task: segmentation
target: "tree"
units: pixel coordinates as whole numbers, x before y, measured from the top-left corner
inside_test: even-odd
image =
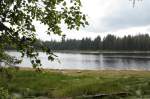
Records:
[[[84,38],[81,40],[80,46],[79,44],[80,47],[80,50],[92,50],[93,45],[92,42],[91,38],[86,38],[88,37]]]
[[[84,26],[89,24],[86,20],[86,16],[80,11],[81,5],[81,4],[80,0],[29,0],[0,0],[0,50],[0,60],[3,60],[3,57],[6,55],[4,47],[9,44],[11,46],[15,47],[22,55],[22,57],[27,54],[27,57],[31,58],[31,62],[35,68],[42,65],[38,57],[38,53],[35,47],[33,46],[37,39],[36,36],[36,30],[33,21],[38,21],[48,27],[47,34],[52,34],[50,33],[61,35],[62,33],[60,25],[62,23],[66,24],[67,28],[70,29],[76,29],[78,30],[80,26],[86,27]],[[55,56],[51,51],[48,47],[47,49],[42,43],[41,45],[41,49],[48,54],[48,59],[52,61],[53,61]]]
[[[143,1],[141,0],[128,0],[131,1],[133,4],[133,9],[135,6],[136,1]]]
[[[93,43],[94,47],[94,50],[100,50],[102,47],[101,41],[101,37],[99,36],[98,36],[94,39]]]
[[[116,37],[113,35],[110,34],[106,36],[103,40],[103,49],[106,50],[114,50],[115,48]]]

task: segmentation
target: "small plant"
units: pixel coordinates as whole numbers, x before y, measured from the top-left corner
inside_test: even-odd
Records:
[[[9,95],[8,90],[2,87],[0,87],[0,99],[8,99]]]
[[[19,69],[16,69],[16,67],[12,67],[4,68],[6,67],[1,67],[0,70],[0,99],[16,99],[15,96],[11,95],[12,93],[9,91],[10,87],[9,89],[9,84],[10,84],[14,77],[14,73]]]

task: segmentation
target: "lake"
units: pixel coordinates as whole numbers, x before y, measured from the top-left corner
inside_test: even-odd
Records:
[[[89,70],[103,70],[107,69],[124,70],[140,70],[138,69],[146,70],[150,70],[150,53],[100,53],[67,53],[55,52],[55,53],[58,57],[59,58],[55,61],[54,62],[48,61],[46,54],[45,54],[41,52],[39,54],[39,58],[40,58],[43,65],[43,68],[54,69],[72,69]],[[16,66],[25,67],[32,67],[31,62],[30,64],[30,59],[29,59],[26,57],[24,57],[24,59],[22,63]],[[11,55],[18,57],[20,57],[20,55],[18,52],[14,52],[10,51],[12,52],[7,52]]]

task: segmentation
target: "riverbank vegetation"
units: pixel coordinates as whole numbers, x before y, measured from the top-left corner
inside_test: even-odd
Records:
[[[131,99],[144,98],[149,97],[150,93],[150,72],[148,71],[119,71],[111,70],[97,71],[93,71],[63,70],[44,70],[41,72],[37,72],[31,69],[22,69],[24,70],[20,70],[13,72],[13,76],[11,80],[7,80],[7,82],[4,81],[7,79],[1,79],[0,82],[0,87],[4,89],[9,89],[5,91],[8,95],[8,93],[13,96],[18,97],[18,99],[24,98],[28,98],[45,99],[49,98],[64,99],[100,99],[98,98],[107,99]],[[7,87],[3,85],[4,82],[7,83]]]

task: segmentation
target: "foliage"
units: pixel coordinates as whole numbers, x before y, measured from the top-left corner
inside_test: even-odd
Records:
[[[8,90],[7,90],[2,87],[0,87],[0,99],[8,99],[9,95]]]
[[[9,85],[11,82],[15,77],[14,78],[14,73],[16,73],[18,69],[18,67],[7,67],[9,68],[0,67],[0,99],[10,99],[7,97],[11,97],[11,99],[17,99],[12,97],[16,97],[12,95],[11,94],[8,89],[9,89]]]
[[[2,54],[6,51],[4,49],[6,45],[12,46],[16,48],[18,50],[17,51],[21,52],[22,56],[26,55],[31,58],[31,62],[34,68],[41,65],[40,59],[39,61],[38,57],[38,53],[36,49],[34,48],[33,43],[37,40],[36,35],[36,31],[35,27],[33,23],[35,21],[37,21],[44,25],[48,27],[47,32],[45,33],[49,34],[53,33],[56,34],[61,35],[62,33],[60,25],[63,24],[61,23],[66,24],[67,28],[70,29],[76,29],[78,30],[80,26],[84,26],[88,24],[86,20],[86,16],[80,11],[81,4],[80,0],[0,0],[0,51],[1,49],[0,54]],[[42,43],[41,45],[41,49],[49,55],[48,58],[50,60],[54,60],[55,55],[53,54],[49,48],[46,48]],[[0,56],[0,61],[4,58]]]
[[[117,37],[113,35],[108,35],[101,40],[101,38],[99,36],[97,37],[93,40],[90,38],[83,38],[82,40],[70,39],[65,40],[65,42],[61,43],[63,42],[55,41],[49,41],[43,42],[45,45],[46,46],[53,50],[104,50],[109,51],[107,50],[114,51],[120,51],[124,50],[131,51],[149,51],[150,49],[150,36],[147,34],[139,34],[141,35],[132,36],[130,35],[122,37]]]
[[[6,63],[4,64],[8,66],[14,66],[12,65],[18,64],[22,61],[18,59],[12,56],[11,56],[4,52],[1,52],[0,55],[0,60],[1,64],[2,62]],[[0,69],[2,67],[0,63]]]

